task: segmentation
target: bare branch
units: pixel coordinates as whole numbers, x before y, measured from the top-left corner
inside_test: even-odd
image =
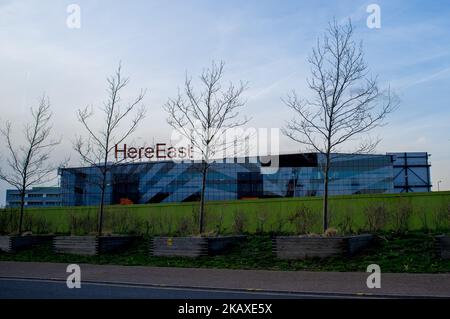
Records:
[[[7,161],[9,172],[0,170],[0,179],[8,183],[12,186],[19,190],[21,196],[20,205],[20,209],[19,234],[21,231],[22,225],[25,193],[28,188],[36,185],[43,184],[51,180],[51,176],[55,171],[58,166],[48,163],[51,154],[55,146],[59,144],[61,140],[50,140],[50,137],[52,128],[50,122],[52,116],[49,99],[44,95],[40,100],[38,106],[31,109],[32,121],[24,126],[24,130],[25,144],[15,147],[12,138],[12,127],[11,123],[7,122],[0,132],[4,138],[8,153]]]
[[[377,84],[377,78],[371,78],[368,74],[368,69],[365,63],[361,43],[357,44],[353,40],[353,28],[350,20],[347,24],[339,25],[334,20],[329,26],[324,36],[318,40],[308,60],[311,67],[311,76],[307,82],[315,97],[313,101],[299,99],[295,92],[282,101],[295,112],[296,117],[288,122],[282,131],[286,136],[325,156],[325,162],[323,166],[324,176],[324,226],[326,226],[327,203],[329,171],[332,164],[333,153],[349,142],[369,133],[375,128],[384,125],[386,117],[397,107],[398,103],[389,89],[384,92],[380,91]],[[380,140],[367,139],[360,143],[359,147],[355,148],[355,153],[365,153],[374,151]]]
[[[99,169],[101,176],[101,180],[98,184],[101,191],[101,197],[98,232],[101,236],[103,218],[104,196],[107,182],[106,179],[107,174],[114,166],[119,165],[121,161],[110,162],[111,155],[116,145],[120,144],[132,135],[145,117],[146,109],[142,103],[146,94],[146,90],[141,90],[137,97],[131,101],[128,105],[124,106],[122,104],[121,94],[129,83],[129,78],[122,77],[122,67],[120,62],[119,66],[113,75],[107,78],[108,91],[108,96],[101,109],[104,119],[103,126],[96,131],[92,127],[87,121],[94,115],[92,109],[86,108],[78,110],[78,119],[87,132],[87,137],[84,138],[79,135],[73,143],[73,148],[79,155],[83,162]],[[127,125],[127,129],[121,130],[121,124]]]
[[[241,97],[246,89],[246,84],[241,82],[237,85],[230,83],[227,88],[223,88],[221,81],[223,77],[225,64],[223,61],[217,64],[213,61],[210,68],[205,69],[202,73],[199,79],[200,88],[199,92],[195,92],[191,78],[187,76],[185,81],[184,96],[179,92],[175,99],[171,99],[164,105],[164,109],[168,114],[167,122],[174,129],[185,138],[190,141],[195,150],[201,155],[202,169],[202,177],[200,219],[200,234],[202,231],[203,223],[204,195],[206,184],[206,176],[211,161],[217,153],[226,151],[234,141],[227,141],[223,139],[227,132],[234,128],[240,127],[248,123],[249,119],[239,119],[239,111],[245,104]]]

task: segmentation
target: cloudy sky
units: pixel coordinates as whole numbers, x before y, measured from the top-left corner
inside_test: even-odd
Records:
[[[401,100],[400,108],[389,118],[389,124],[374,133],[384,139],[376,151],[382,153],[393,151],[428,151],[431,155],[433,185],[442,180],[441,189],[450,189],[450,1],[437,1],[261,1],[257,0],[237,1],[122,1],[0,0],[0,122],[8,120],[14,123],[16,143],[21,143],[20,131],[30,115],[29,110],[44,92],[50,97],[54,115],[54,134],[63,138],[53,157],[58,160],[69,155],[73,164],[80,164],[72,149],[72,141],[81,128],[75,117],[76,110],[87,105],[98,106],[105,100],[105,78],[112,73],[120,60],[131,79],[127,92],[131,98],[142,88],[149,89],[145,102],[148,108],[148,116],[135,136],[146,141],[168,141],[171,131],[165,121],[166,116],[161,107],[183,83],[186,72],[196,75],[213,60],[224,60],[226,64],[226,80],[248,82],[246,114],[252,117],[251,126],[256,127],[282,127],[291,114],[279,99],[292,89],[305,96],[309,94],[306,85],[309,69],[306,60],[316,40],[333,18],[343,22],[350,17],[356,29],[355,38],[363,40],[366,60],[372,72],[379,75],[380,86],[394,88]],[[367,28],[367,5],[377,3],[381,9],[381,29]],[[68,7],[76,3],[81,9],[80,29],[67,28]],[[302,146],[282,138],[282,152],[302,151]],[[8,185],[1,183],[0,188],[0,204],[4,204],[4,191]],[[2,143],[0,155],[4,159],[5,148]]]

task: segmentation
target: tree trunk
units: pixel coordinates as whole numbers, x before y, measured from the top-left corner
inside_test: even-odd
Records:
[[[23,222],[24,209],[25,199],[25,191],[26,190],[22,189],[21,194],[20,211],[19,222],[18,233],[19,231],[19,236],[22,234]]]
[[[106,184],[106,173],[103,173],[102,187],[101,190],[101,197],[100,210],[98,218],[98,227],[97,232],[98,230],[98,236],[102,236],[103,219],[104,205],[104,199]]]
[[[329,183],[329,179],[330,159],[330,154],[326,154],[326,163],[324,175],[324,186],[323,207],[323,232],[325,232],[328,228],[328,211]]]
[[[207,173],[207,163],[203,162],[202,173],[202,182],[201,193],[200,204],[199,223],[199,230],[200,236],[204,231],[204,220],[205,200],[206,181]]]

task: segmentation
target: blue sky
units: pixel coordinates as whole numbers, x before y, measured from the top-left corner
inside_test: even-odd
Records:
[[[86,1],[34,0],[0,1],[0,88],[1,104],[0,121],[11,120],[19,131],[28,115],[28,109],[44,91],[50,96],[54,112],[54,133],[64,138],[54,159],[71,154],[72,163],[78,163],[78,159],[71,149],[71,143],[80,126],[75,119],[75,109],[88,105],[100,105],[105,98],[105,79],[122,60],[125,72],[131,77],[130,95],[134,95],[142,87],[147,88],[148,117],[136,135],[148,141],[153,139],[167,141],[171,135],[161,105],[182,85],[186,72],[196,75],[213,60],[226,60],[226,79],[248,81],[246,114],[252,117],[251,125],[255,127],[281,127],[291,114],[279,99],[294,88],[300,95],[308,96],[306,85],[309,69],[306,60],[317,37],[322,34],[328,22],[334,18],[341,22],[350,17],[355,27],[355,38],[363,40],[366,60],[372,72],[379,75],[380,86],[391,85],[401,99],[400,108],[390,117],[388,125],[373,133],[383,138],[376,152],[401,151],[428,151],[431,155],[433,183],[442,180],[441,189],[450,189],[450,5],[450,1],[190,1]],[[370,29],[366,26],[367,4],[376,3],[381,7],[381,29]],[[81,29],[70,29],[66,27],[67,5],[77,3],[81,9]],[[298,151],[303,147],[282,138],[282,151]],[[5,184],[0,184],[0,203],[4,202]]]

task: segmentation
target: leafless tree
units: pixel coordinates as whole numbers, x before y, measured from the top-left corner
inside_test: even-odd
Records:
[[[390,89],[384,90],[379,90],[376,77],[371,77],[363,57],[362,43],[356,43],[353,39],[353,29],[351,21],[341,26],[334,21],[329,26],[323,38],[319,39],[308,60],[311,67],[312,76],[308,80],[308,85],[314,95],[313,99],[300,99],[294,91],[284,101],[295,113],[297,117],[289,121],[283,131],[289,138],[306,146],[324,157],[324,162],[321,166],[323,171],[324,181],[323,216],[323,226],[324,232],[328,227],[328,194],[330,171],[333,159],[333,153],[345,144],[358,138],[362,143],[351,153],[365,153],[373,151],[380,140],[371,140],[368,133],[375,128],[384,124],[387,115],[393,111],[398,104]]]
[[[56,178],[56,174],[52,175],[56,170],[58,165],[49,164],[49,158],[55,146],[59,144],[61,140],[51,140],[51,133],[52,127],[50,123],[52,115],[50,108],[49,98],[43,95],[37,107],[31,109],[32,121],[25,125],[24,130],[25,144],[19,146],[14,142],[12,134],[12,124],[8,121],[0,131],[1,134],[4,138],[6,143],[8,156],[6,162],[9,169],[7,172],[0,169],[0,179],[5,181],[19,191],[20,201],[20,214],[18,230],[19,236],[22,232],[23,219],[26,190],[35,185],[47,183]]]
[[[88,122],[94,114],[92,107],[86,107],[78,110],[77,115],[79,121],[87,133],[87,137],[78,136],[74,144],[74,149],[80,156],[83,162],[99,169],[100,177],[98,184],[101,193],[100,206],[97,229],[99,237],[102,233],[104,206],[108,172],[121,161],[112,161],[112,156],[115,146],[126,140],[137,128],[139,124],[145,117],[146,109],[142,104],[145,95],[145,91],[141,90],[137,97],[124,106],[121,99],[121,94],[125,88],[129,83],[129,78],[122,77],[122,69],[120,63],[114,74],[107,78],[108,90],[108,98],[99,109],[103,114],[103,124],[102,128],[98,130],[94,129],[94,125]]]
[[[241,97],[247,86],[241,82],[237,85],[230,83],[227,87],[223,87],[221,83],[224,72],[224,62],[217,63],[213,62],[211,67],[204,70],[200,78],[200,93],[195,91],[191,79],[187,76],[185,81],[184,94],[179,92],[177,97],[168,101],[164,107],[168,114],[168,124],[189,141],[201,157],[201,171],[202,179],[200,199],[199,222],[199,233],[203,234],[204,228],[205,194],[208,170],[215,157],[220,153],[225,153],[226,149],[239,143],[235,138],[227,142],[223,137],[231,130],[245,125],[249,121],[247,118],[239,119],[239,111],[245,104]]]

